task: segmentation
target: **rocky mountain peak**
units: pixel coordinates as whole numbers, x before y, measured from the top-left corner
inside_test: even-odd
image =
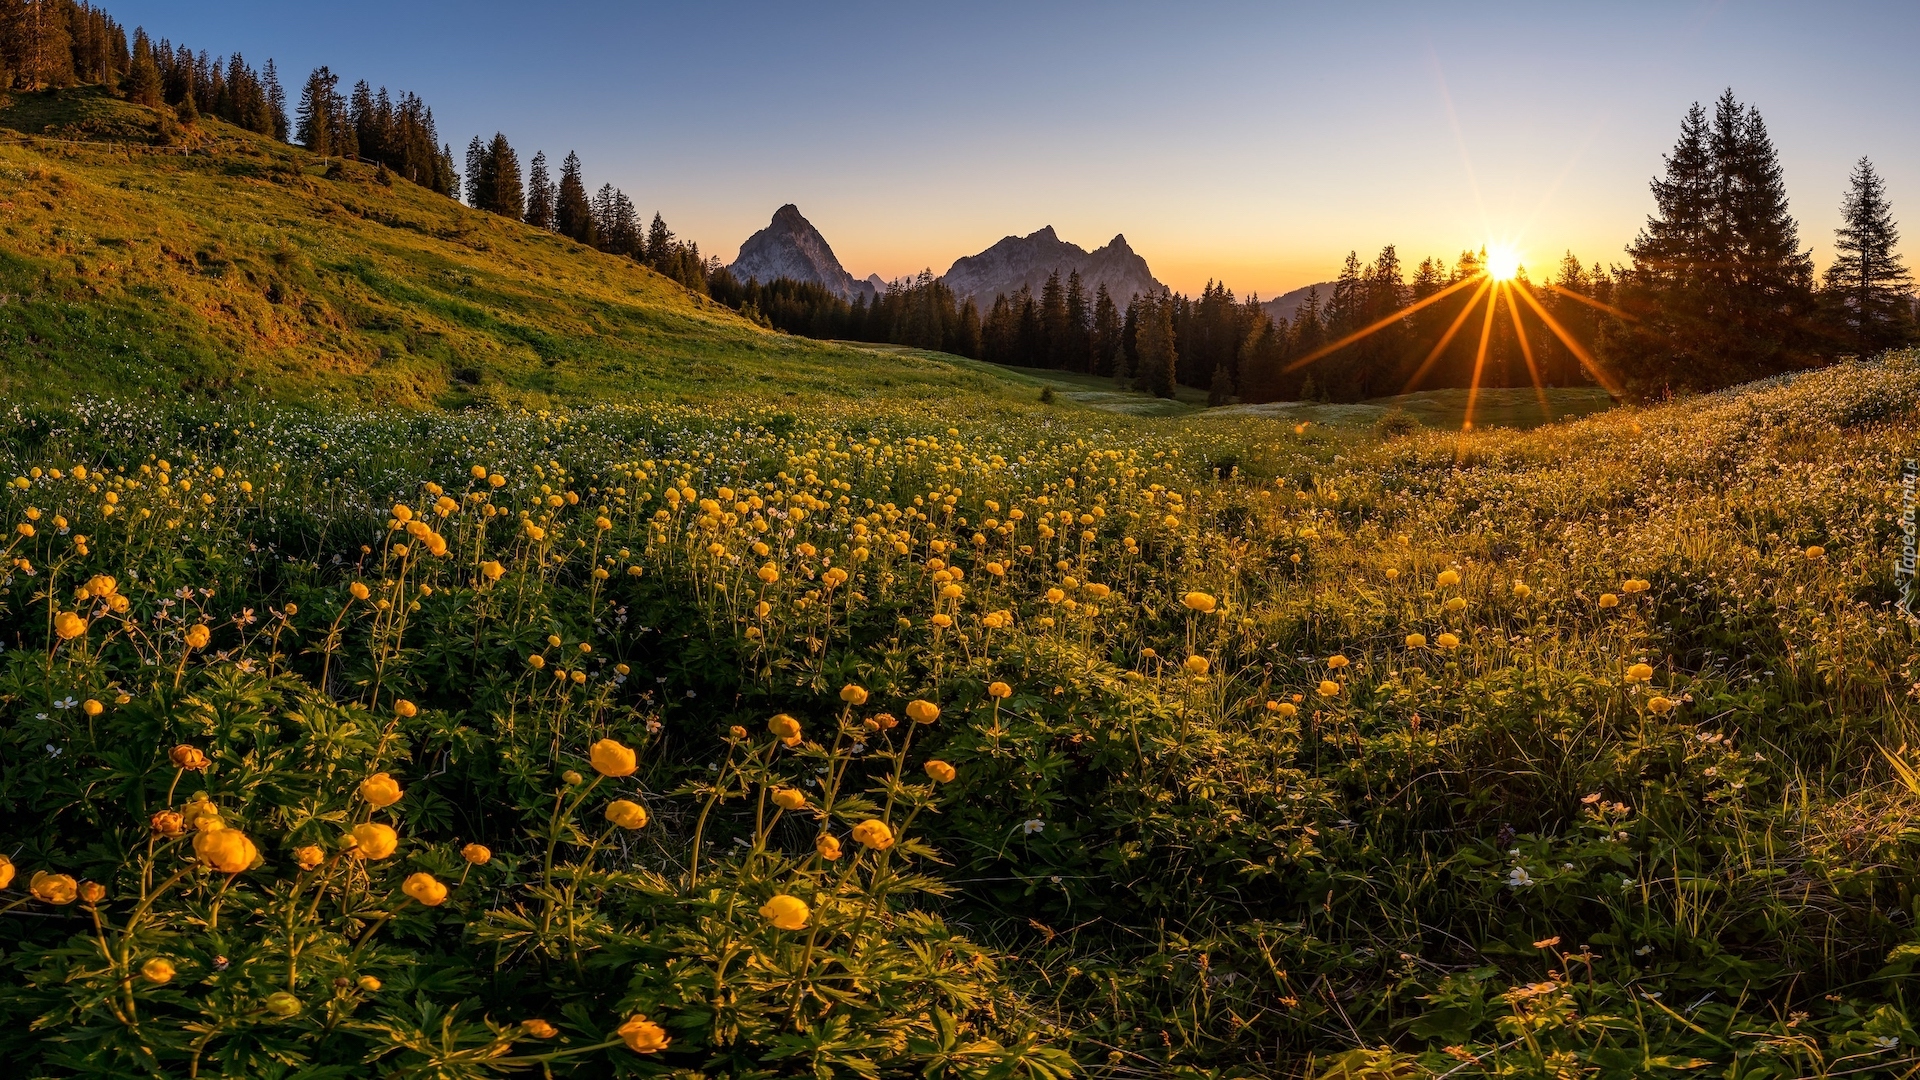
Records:
[[[861,297],[870,299],[877,293],[871,281],[857,280],[842,266],[824,237],[802,214],[795,204],[788,203],[776,210],[767,226],[750,236],[742,245],[736,259],[728,269],[740,281],[754,279],[764,283],[783,278],[820,285],[841,298],[850,302]]]
[[[1059,238],[1053,226],[1046,226],[1024,237],[1007,236],[979,254],[958,259],[943,278],[959,299],[972,297],[983,310],[999,295],[1011,295],[1026,287],[1038,294],[1048,277],[1057,271],[1064,278],[1077,270],[1089,295],[1104,283],[1115,302],[1123,306],[1136,294],[1157,294],[1165,289],[1153,276],[1144,259],[1132,250],[1121,233],[1107,245],[1091,252]]]

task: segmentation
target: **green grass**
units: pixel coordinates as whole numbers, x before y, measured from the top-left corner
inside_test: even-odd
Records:
[[[0,146],[0,483],[0,853],[0,1051],[21,1076],[778,1076],[1417,1079],[1915,1076],[1920,903],[1920,633],[1894,611],[1902,509],[1893,466],[1920,438],[1920,356],[1900,354],[1653,408],[1617,407],[1596,391],[1551,391],[1549,425],[1529,390],[1483,392],[1465,434],[1466,393],[1219,409],[912,349],[807,342],[762,332],[638,268],[406,187],[324,179],[305,155],[211,125],[159,153],[155,116],[94,93],[20,98],[0,121],[35,133]],[[260,856],[241,868],[167,830],[202,795]],[[345,837],[372,818],[400,830],[394,856],[360,858]],[[640,751],[636,772],[606,776],[588,748],[609,737]],[[375,809],[358,785],[386,771],[405,794]],[[852,827],[885,817],[897,845],[866,850]],[[614,795],[646,805],[643,829],[610,824]],[[916,699],[940,704],[934,723],[886,726]],[[810,906],[800,930],[775,923],[776,895]],[[772,815],[773,788],[804,792],[808,807]],[[47,126],[120,147],[50,143]]]
[[[85,395],[180,394],[419,406],[547,405],[607,400],[899,396],[997,394],[997,382],[931,357],[882,355],[763,331],[644,268],[522,224],[475,211],[408,184],[378,185],[370,167],[348,164],[343,179],[327,180],[317,158],[209,119],[170,148],[151,147],[162,127],[158,114],[94,91],[18,95],[0,115],[0,127],[26,133],[0,143],[0,392],[13,401],[61,401]],[[108,146],[57,142],[53,136],[118,141]]]

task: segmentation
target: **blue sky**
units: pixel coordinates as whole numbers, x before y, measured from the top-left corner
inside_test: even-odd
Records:
[[[610,181],[724,259],[783,202],[796,202],[857,276],[936,270],[1005,236],[1053,224],[1063,237],[1092,248],[1123,232],[1166,283],[1191,292],[1213,277],[1266,296],[1331,275],[1346,252],[1395,243],[1410,262],[1494,240],[1514,243],[1537,269],[1570,248],[1587,261],[1616,261],[1651,207],[1647,188],[1688,104],[1728,88],[1760,108],[1779,148],[1803,240],[1825,264],[1849,168],[1863,154],[1875,160],[1899,215],[1920,231],[1920,99],[1920,4],[1691,2],[1583,4],[897,3],[342,2],[298,5],[220,0],[108,0],[115,17],[201,50],[276,59],[291,93],[313,65],[426,97],[457,157],[470,135],[503,131],[522,154],[580,152],[592,185]]]

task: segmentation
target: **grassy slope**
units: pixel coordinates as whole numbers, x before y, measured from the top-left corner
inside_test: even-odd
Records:
[[[0,115],[0,396],[50,402],[89,393],[124,397],[152,390],[410,405],[545,404],[633,395],[689,401],[732,391],[760,397],[995,393],[998,381],[933,357],[886,356],[765,332],[643,268],[521,224],[468,209],[402,181],[381,187],[368,167],[348,164],[343,179],[327,180],[321,162],[302,151],[208,120],[170,147],[157,147],[159,115],[93,90],[18,97]]]

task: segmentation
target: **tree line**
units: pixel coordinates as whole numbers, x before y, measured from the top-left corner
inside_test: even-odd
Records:
[[[1098,286],[1090,294],[1077,273],[1051,275],[1037,296],[1029,289],[997,297],[982,315],[928,274],[894,285],[874,303],[848,303],[817,286],[789,281],[730,283],[712,293],[767,326],[806,336],[883,341],[940,349],[1010,365],[1088,373],[1168,396],[1177,385],[1205,390],[1210,401],[1358,400],[1441,387],[1609,384],[1637,395],[1715,388],[1800,368],[1846,354],[1867,354],[1920,341],[1912,279],[1895,253],[1899,235],[1883,183],[1866,157],[1855,166],[1843,197],[1835,260],[1818,281],[1789,210],[1782,170],[1760,114],[1727,92],[1709,110],[1691,107],[1664,175],[1653,182],[1655,209],[1621,265],[1588,264],[1569,251],[1537,284],[1524,268],[1499,301],[1498,317],[1483,328],[1486,296],[1471,285],[1484,274],[1485,251],[1425,258],[1409,272],[1393,244],[1368,261],[1351,252],[1325,296],[1313,290],[1290,319],[1272,317],[1253,296],[1241,300],[1223,283],[1209,282],[1197,298],[1175,293],[1117,299]],[[1379,329],[1331,352],[1326,347],[1376,324]]]

